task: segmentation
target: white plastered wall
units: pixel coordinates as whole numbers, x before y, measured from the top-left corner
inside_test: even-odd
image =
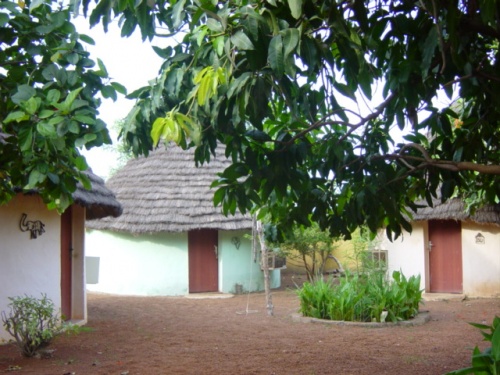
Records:
[[[463,292],[470,296],[487,297],[500,296],[500,227],[491,225],[480,225],[473,223],[462,222],[462,253],[463,275]]]
[[[481,225],[470,222],[462,222],[462,232],[461,236],[462,246],[463,293],[471,297],[500,297],[500,227],[492,225]],[[388,268],[390,272],[401,269],[406,276],[421,274],[421,286],[424,290],[429,291],[429,257],[427,245],[428,239],[428,229],[427,222],[412,223],[413,230],[411,234],[404,231],[402,237],[391,243],[381,232],[381,248],[388,250],[389,263]]]
[[[38,298],[45,293],[54,303],[58,311],[61,305],[60,282],[60,217],[56,211],[49,211],[38,196],[28,196],[18,195],[6,205],[0,207],[0,311],[9,312],[9,297],[28,295]],[[21,231],[19,225],[22,213],[27,213],[27,220],[35,221],[40,220],[44,225],[45,232],[35,239],[30,239],[30,233]],[[0,342],[12,338],[4,331],[3,324],[0,328]]]
[[[428,255],[426,246],[427,230],[427,224],[419,222],[412,224],[412,233],[404,232],[397,239],[392,242],[385,236],[385,231],[380,232],[379,236],[380,242],[380,248],[383,250],[388,250],[388,275],[391,276],[394,271],[401,271],[406,277],[421,275],[421,289],[426,289],[427,277],[426,267]]]

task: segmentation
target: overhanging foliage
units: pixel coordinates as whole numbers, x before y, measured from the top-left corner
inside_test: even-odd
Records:
[[[83,171],[89,167],[78,149],[84,147],[89,148],[111,142],[105,125],[98,117],[99,98],[95,96],[100,92],[103,97],[116,98],[118,92],[125,93],[124,86],[110,81],[105,67],[99,59],[97,63],[90,59],[84,45],[95,43],[89,36],[79,35],[71,21],[71,10],[61,8],[54,3],[41,1],[23,2],[1,1],[0,7],[0,204],[9,201],[16,191],[38,191],[49,206],[63,210],[72,202],[72,196],[79,180],[89,189],[90,183]]]
[[[491,0],[439,1],[435,0],[405,1],[228,0],[158,0],[152,1],[100,0],[91,12],[92,1],[86,0],[82,3],[92,25],[102,23],[105,27],[115,16],[120,18],[123,36],[129,36],[137,27],[145,40],[176,35],[175,43],[169,38],[165,48],[154,47],[157,54],[165,60],[156,82],[129,95],[138,102],[126,119],[121,135],[137,154],[147,154],[159,140],[174,141],[185,147],[196,146],[196,161],[207,162],[218,141],[224,143],[234,163],[218,178],[215,200],[228,213],[258,208],[284,229],[313,220],[336,236],[348,236],[357,227],[366,223],[372,231],[384,225],[390,234],[400,235],[402,226],[409,230],[408,217],[416,199],[424,197],[428,202],[436,195],[446,199],[457,194],[481,203],[496,203],[500,200],[499,161],[500,76],[498,51],[500,2]],[[438,107],[435,103],[440,92],[452,97],[456,92],[461,100]],[[394,138],[394,126],[404,134],[401,140]]]

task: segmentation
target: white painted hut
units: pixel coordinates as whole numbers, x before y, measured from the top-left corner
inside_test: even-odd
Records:
[[[487,206],[480,209],[472,215],[467,214],[462,199],[453,199],[443,203],[435,201],[432,207],[421,208],[414,216],[412,222],[413,229],[411,233],[406,232],[394,242],[390,242],[387,238],[383,238],[381,248],[387,251],[386,255],[389,272],[401,269],[405,275],[421,274],[422,288],[429,293],[456,293],[479,297],[500,296],[500,205]]]
[[[50,298],[66,320],[83,323],[87,320],[85,265],[85,220],[101,218],[107,216],[120,216],[121,207],[114,195],[105,185],[103,180],[92,173],[87,171],[92,186],[91,190],[87,190],[79,183],[73,197],[75,202],[60,216],[56,210],[48,210],[45,204],[36,192],[28,194],[19,193],[7,204],[0,206],[0,252],[1,256],[0,267],[0,311],[9,312],[9,298],[26,295],[41,298],[43,293]],[[0,324],[0,344],[11,338]]]

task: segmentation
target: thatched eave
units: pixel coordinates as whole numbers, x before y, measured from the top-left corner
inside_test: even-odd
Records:
[[[454,198],[443,203],[437,199],[433,201],[433,207],[423,207],[418,209],[417,212],[412,214],[412,221],[444,220],[471,221],[480,224],[490,224],[500,226],[500,204],[485,206],[479,209],[474,214],[469,215],[466,211],[464,202],[460,199]]]
[[[91,189],[89,190],[85,189],[81,183],[77,183],[77,189],[73,194],[73,198],[76,203],[86,208],[86,219],[89,220],[99,219],[110,216],[117,217],[121,215],[123,210],[121,205],[116,198],[113,192],[107,188],[103,180],[89,170],[89,171],[84,172],[90,180],[91,184]]]
[[[166,149],[162,148],[151,152],[149,156],[130,160],[126,165],[107,181],[107,186],[115,192],[117,198],[123,206],[123,214],[115,219],[109,217],[87,223],[88,229],[116,231],[134,234],[146,234],[168,232],[174,233],[200,229],[232,230],[251,229],[252,221],[250,216],[239,214],[224,216],[220,207],[214,207],[213,198],[215,190],[209,187],[216,178],[217,173],[222,172],[231,162],[225,158],[222,148],[218,148],[216,154],[209,163],[196,166],[194,160],[194,150],[183,150],[179,147],[172,145]]]

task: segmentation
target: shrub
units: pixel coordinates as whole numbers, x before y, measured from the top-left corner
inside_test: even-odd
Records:
[[[9,297],[10,303],[10,313],[7,315],[4,310],[2,313],[2,319],[4,327],[9,334],[14,337],[16,345],[18,346],[24,356],[31,357],[35,355],[38,350],[48,345],[55,336],[61,332],[64,328],[60,321],[60,317],[55,311],[55,307],[52,301],[43,294],[41,299],[27,296],[21,297]]]
[[[474,348],[472,358],[472,366],[470,367],[454,371],[448,373],[448,375],[463,375],[467,374],[486,375],[496,375],[500,374],[500,317],[496,316],[491,326],[481,324],[471,323],[470,324],[477,328],[488,331],[490,332],[481,331],[485,341],[491,342],[491,346],[481,352],[477,346]]]
[[[331,306],[335,297],[334,291],[329,282],[327,282],[322,279],[319,279],[314,282],[305,282],[299,290],[299,295],[301,302],[300,307],[300,311],[303,315],[321,319],[328,319],[329,313],[329,306]]]
[[[420,290],[420,276],[413,276],[407,279],[402,273],[395,271],[392,276],[392,281],[388,281],[383,272],[377,272],[362,274],[347,274],[339,279],[339,284],[334,284],[332,280],[326,281],[321,278],[311,282],[306,282],[298,292],[300,303],[300,312],[305,316],[323,319],[366,322],[373,321],[380,322],[383,310],[387,312],[387,320],[393,321],[413,319],[418,313],[419,305],[422,301],[422,290]]]

